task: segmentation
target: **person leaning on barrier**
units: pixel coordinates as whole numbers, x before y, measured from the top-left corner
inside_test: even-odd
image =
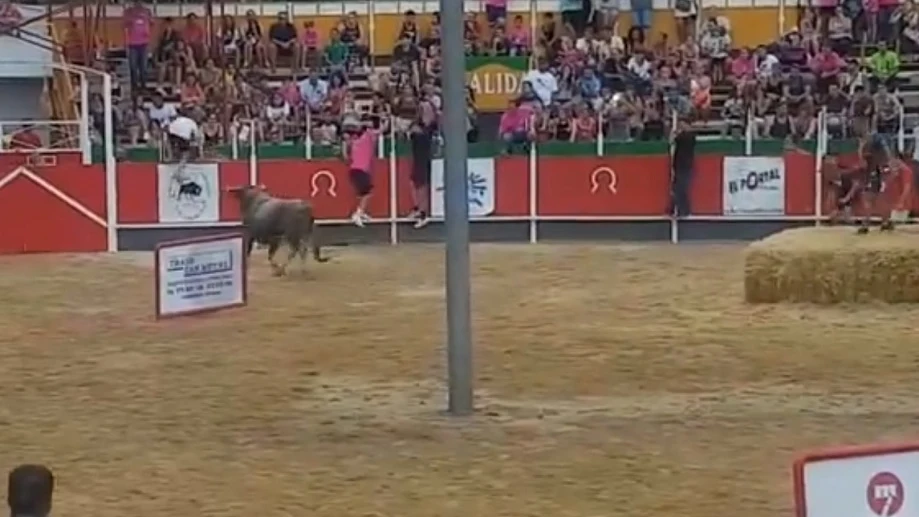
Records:
[[[672,162],[671,189],[673,214],[678,217],[684,217],[691,214],[690,197],[690,192],[694,170],[696,136],[687,120],[681,118],[674,129],[671,145],[673,146]]]
[[[170,151],[172,159],[181,162],[185,162],[197,157],[198,152],[202,138],[201,130],[198,124],[192,117],[193,115],[188,107],[182,107],[178,112],[177,116],[167,127],[168,147]]]

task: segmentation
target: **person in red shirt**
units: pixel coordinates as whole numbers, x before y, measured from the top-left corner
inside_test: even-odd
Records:
[[[817,88],[819,93],[824,95],[828,92],[830,84],[839,84],[839,74],[844,71],[846,67],[845,61],[825,43],[820,52],[813,56],[808,64],[811,70],[815,75],[817,79]]]
[[[14,150],[29,151],[41,149],[43,145],[40,137],[35,130],[33,126],[24,126],[23,128],[13,133],[10,137],[8,148]]]
[[[575,108],[575,116],[571,122],[572,131],[571,132],[571,142],[579,141],[582,142],[596,141],[597,135],[597,119],[588,107],[580,105]]]
[[[202,62],[207,50],[206,37],[205,31],[198,21],[197,14],[191,13],[186,16],[186,22],[182,32],[182,40],[192,51],[195,60],[198,64]]]

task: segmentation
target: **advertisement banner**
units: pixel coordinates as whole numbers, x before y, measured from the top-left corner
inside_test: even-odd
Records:
[[[723,215],[785,215],[785,160],[781,157],[729,156],[724,158],[723,167],[724,180],[722,189],[723,197]]]
[[[480,217],[492,214],[495,210],[495,161],[491,158],[467,159],[467,170],[468,208],[470,217]],[[444,163],[442,159],[436,159],[432,164],[431,197],[431,216],[438,218],[444,217],[444,192],[445,188],[444,175]]]
[[[510,100],[518,96],[523,78],[529,67],[529,61],[527,57],[466,57],[466,76],[467,82],[474,92],[476,108],[481,111],[504,111],[507,107]]]
[[[159,243],[155,251],[155,280],[156,318],[172,317],[243,305],[246,303],[246,261],[244,238],[239,234],[224,235]]]
[[[207,223],[220,221],[219,166],[215,163],[208,164],[187,163],[183,164],[159,164],[157,168],[159,223]]]

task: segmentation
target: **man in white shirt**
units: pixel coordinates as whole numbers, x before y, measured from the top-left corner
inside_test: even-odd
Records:
[[[177,116],[176,110],[174,106],[170,104],[166,104],[161,93],[157,92],[152,95],[151,104],[147,109],[149,122],[159,128],[163,128]]]
[[[187,116],[186,110],[184,109],[179,112],[177,117],[168,125],[167,129],[169,146],[174,156],[178,156],[179,161],[183,162],[187,161],[190,151],[195,148],[200,138],[200,129],[196,121]]]
[[[318,72],[314,68],[311,72],[308,78],[298,83],[299,90],[302,98],[307,105],[313,110],[317,110],[322,106],[326,99],[328,94],[328,84],[325,80],[321,79]]]
[[[761,79],[769,78],[779,71],[779,59],[774,55],[768,52],[765,47],[760,46],[757,50],[757,76]]]
[[[558,90],[557,78],[549,71],[548,62],[544,60],[540,60],[536,70],[532,70],[524,76],[523,82],[529,82],[537,96],[545,107],[550,105],[553,97]]]

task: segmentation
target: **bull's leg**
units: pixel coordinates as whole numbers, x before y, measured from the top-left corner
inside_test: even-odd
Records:
[[[289,247],[287,261],[287,266],[290,266],[291,262],[296,258],[298,254],[302,254],[302,245],[301,240],[299,235],[295,234],[293,235],[287,235],[285,239],[288,246]],[[301,270],[303,265],[301,260]]]
[[[279,265],[275,262],[274,258],[280,246],[280,240],[276,239],[272,239],[269,243],[268,254],[268,258],[272,269],[272,273],[276,276],[282,276],[285,272],[283,266]]]
[[[246,255],[247,253],[247,258],[251,257],[251,256],[255,242],[254,238],[251,236],[246,236],[246,244],[247,248]]]

